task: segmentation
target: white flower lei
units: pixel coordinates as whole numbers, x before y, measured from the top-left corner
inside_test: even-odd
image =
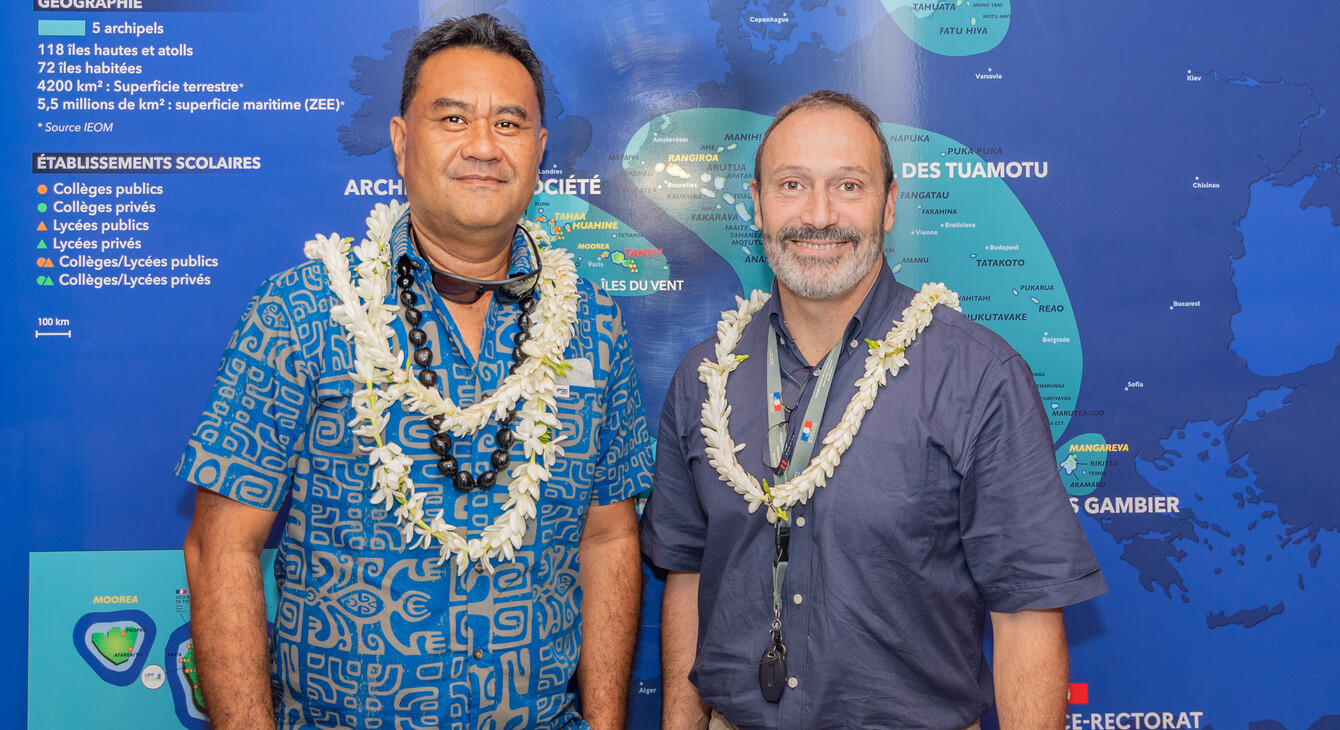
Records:
[[[958,295],[939,283],[926,283],[903,312],[901,322],[894,322],[891,330],[882,341],[866,340],[869,350],[864,375],[856,381],[857,392],[847,406],[840,421],[823,439],[824,448],[794,480],[769,486],[765,480],[761,484],[739,464],[736,455],[746,444],[735,444],[729,432],[730,405],[726,398],[727,376],[749,356],[732,354],[752,316],[766,303],[770,295],[760,290],[753,291],[748,300],[736,296],[738,310],[723,312],[717,327],[716,362],[706,357],[698,368],[700,380],[707,385],[708,397],[701,410],[702,433],[706,442],[706,454],[722,480],[746,499],[751,515],[761,505],[768,505],[768,522],[786,518],[786,511],[798,502],[805,503],[818,487],[824,486],[861,427],[864,416],[873,405],[878,390],[906,364],[905,349],[931,322],[933,308],[940,303],[959,311]]]
[[[542,271],[538,286],[539,295],[529,339],[520,346],[526,355],[515,373],[507,376],[495,393],[464,409],[433,387],[424,387],[410,371],[407,352],[398,358],[395,351],[396,335],[390,326],[401,307],[386,302],[390,287],[392,229],[407,207],[394,201],[376,206],[367,219],[368,235],[355,249],[358,261],[354,280],[348,260],[351,238],[319,235],[304,246],[307,257],[323,262],[338,304],[331,306],[331,319],[342,326],[355,346],[353,380],[366,386],[351,397],[358,416],[351,423],[357,436],[376,442],[369,450],[369,463],[374,466],[372,502],[393,511],[408,548],[439,546],[439,565],[456,554],[458,576],[476,559],[492,575],[494,558],[514,559],[514,550],[521,547],[534,518],[541,485],[550,478],[550,469],[563,452],[555,437],[560,426],[556,414],[556,379],[569,368],[563,356],[573,334],[579,300],[576,268],[568,251],[553,247],[539,248]],[[389,408],[402,399],[406,410],[443,418],[442,427],[457,436],[472,436],[494,416],[501,418],[523,399],[514,431],[528,459],[513,466],[503,513],[475,539],[466,540],[445,520],[442,509],[430,517],[423,508],[425,496],[417,491],[409,473],[414,461],[398,445],[383,438]],[[548,243],[548,237],[539,225],[524,219],[520,223],[537,242]]]

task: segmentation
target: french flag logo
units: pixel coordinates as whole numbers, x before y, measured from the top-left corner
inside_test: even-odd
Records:
[[[176,591],[176,595],[187,595],[188,593],[188,589],[177,589]]]
[[[781,412],[783,408],[780,393],[773,392],[772,397],[772,408],[774,412]]]
[[[800,441],[809,441],[813,428],[813,422],[806,420],[803,425],[800,435]]]

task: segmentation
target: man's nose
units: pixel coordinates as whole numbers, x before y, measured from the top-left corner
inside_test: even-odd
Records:
[[[471,124],[466,133],[467,137],[461,151],[462,155],[468,159],[487,161],[498,160],[501,156],[501,150],[495,128],[490,124],[486,123]]]
[[[801,211],[801,222],[805,225],[815,228],[821,229],[829,227],[837,222],[836,212],[829,191],[823,187],[815,187],[808,196]]]

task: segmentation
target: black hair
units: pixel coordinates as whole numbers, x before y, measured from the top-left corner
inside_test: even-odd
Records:
[[[448,19],[426,30],[417,37],[409,51],[404,70],[399,111],[403,117],[416,91],[420,70],[429,57],[440,51],[458,47],[479,48],[514,58],[524,67],[532,79],[539,107],[541,125],[544,119],[545,99],[543,80],[543,66],[524,36],[502,23],[493,15],[482,13],[469,17]]]

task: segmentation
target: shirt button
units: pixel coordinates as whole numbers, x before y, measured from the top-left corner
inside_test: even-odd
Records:
[[[798,593],[793,595],[793,602],[798,605],[802,603],[803,599],[801,594]]]
[[[802,517],[797,517],[796,522],[796,527],[803,527],[805,524],[805,519]]]
[[[849,346],[853,348],[855,348],[858,344],[858,340],[854,339],[849,342]]]
[[[787,682],[788,686],[793,689],[798,686],[798,680],[794,677],[790,677]]]
[[[481,574],[485,571],[484,567],[482,563],[476,562],[474,569],[476,573]]]
[[[482,659],[483,655],[482,649],[476,649],[473,653],[474,659],[478,660]]]

